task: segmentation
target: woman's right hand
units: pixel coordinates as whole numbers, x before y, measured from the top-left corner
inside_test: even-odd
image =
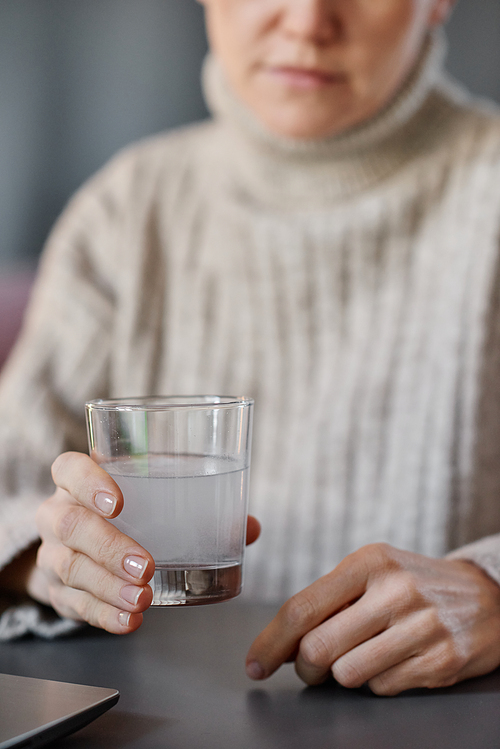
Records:
[[[118,486],[108,474],[86,455],[69,451],[59,456],[52,465],[52,476],[57,488],[54,494],[39,507],[36,519],[41,541],[37,556],[37,563],[28,580],[28,592],[35,600],[53,607],[60,616],[83,621],[112,633],[125,634],[136,630],[142,622],[142,612],[148,608],[152,599],[152,591],[148,583],[154,572],[154,561],[151,555],[132,539],[119,531],[106,520],[117,517],[123,508],[123,496]]]

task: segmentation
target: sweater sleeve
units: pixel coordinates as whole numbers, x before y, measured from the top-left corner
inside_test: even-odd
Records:
[[[500,534],[488,536],[454,550],[445,557],[448,559],[462,559],[474,562],[478,566],[482,568],[492,579],[500,585]]]
[[[68,450],[87,451],[83,403],[90,398],[107,395],[110,348],[114,315],[114,297],[107,270],[113,245],[113,226],[116,221],[116,211],[103,186],[100,174],[75,196],[54,228],[42,257],[38,276],[20,337],[0,377],[0,570],[37,539],[35,516],[38,505],[54,491],[49,468],[57,455]],[[6,610],[6,605],[0,603],[0,639],[38,630],[50,636],[51,629],[49,619],[31,607]],[[58,621],[53,631],[67,631],[70,627]]]

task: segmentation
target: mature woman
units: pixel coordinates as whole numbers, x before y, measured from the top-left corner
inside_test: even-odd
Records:
[[[65,620],[82,620],[120,634],[136,630],[150,601],[151,556],[104,520],[119,514],[123,499],[113,480],[88,459],[81,404],[90,397],[193,392],[249,393],[257,398],[252,510],[262,523],[262,540],[248,553],[247,595],[269,600],[290,599],[252,646],[247,662],[249,676],[263,679],[289,658],[307,683],[318,683],[331,674],[347,687],[367,682],[377,694],[393,694],[413,686],[442,686],[491,670],[500,664],[500,534],[500,463],[500,306],[497,291],[500,224],[500,118],[494,110],[478,106],[442,73],[443,44],[439,31],[453,0],[205,0],[212,54],[205,67],[205,91],[214,116],[212,121],[138,144],[118,156],[76,195],[51,236],[25,330],[1,381],[1,556],[3,589],[24,586],[34,600],[49,604]],[[4,613],[5,629],[23,617]],[[49,467],[59,453],[51,471],[57,489],[51,497]],[[249,527],[250,541],[259,534],[254,520]]]

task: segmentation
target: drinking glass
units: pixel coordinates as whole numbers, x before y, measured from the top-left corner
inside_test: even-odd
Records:
[[[189,605],[213,603],[235,597],[241,592],[243,555],[245,545],[253,407],[252,398],[199,395],[94,400],[86,403],[86,410],[90,455],[115,481],[123,493],[124,507],[120,515],[111,522],[121,531],[135,540],[151,553],[155,561],[155,572],[151,584],[153,591],[153,606]]]

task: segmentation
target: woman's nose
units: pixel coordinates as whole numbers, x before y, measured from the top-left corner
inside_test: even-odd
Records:
[[[317,45],[322,46],[330,44],[342,35],[343,27],[341,15],[336,0],[286,0],[283,4],[283,30],[289,35],[310,41]]]

